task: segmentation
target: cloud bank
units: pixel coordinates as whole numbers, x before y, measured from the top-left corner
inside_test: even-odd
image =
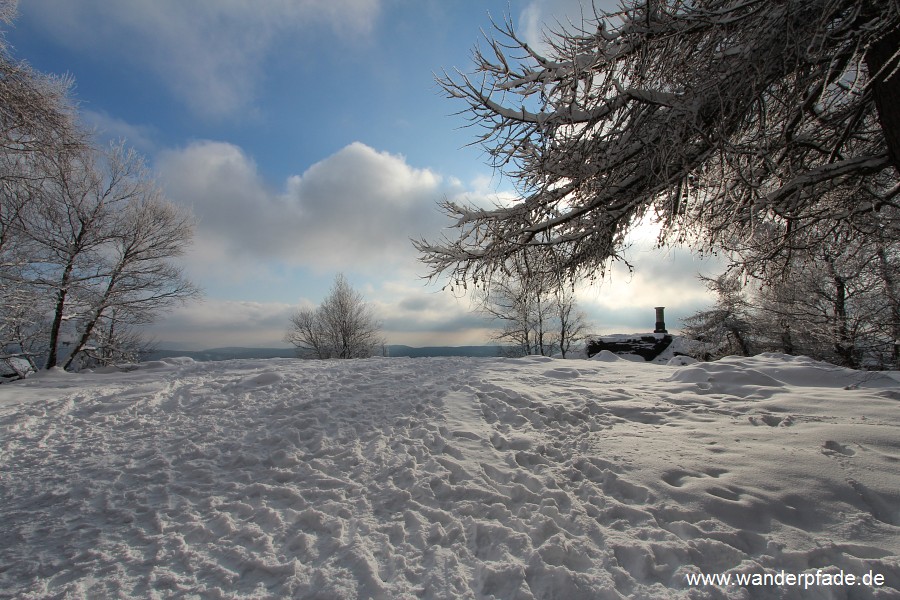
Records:
[[[303,174],[289,177],[281,190],[272,189],[263,181],[253,160],[235,145],[223,142],[204,141],[161,153],[156,162],[160,178],[170,198],[193,209],[199,222],[193,260],[212,268],[226,256],[240,257],[254,262],[273,261],[320,270],[417,269],[416,256],[409,238],[435,237],[446,223],[436,206],[441,197],[461,193],[459,181],[447,180],[430,170],[411,167],[402,156],[377,151],[361,143],[352,144],[308,168]]]
[[[263,179],[253,159],[234,144],[217,141],[197,141],[183,148],[162,151],[154,160],[159,179],[170,199],[193,209],[198,221],[193,248],[185,258],[190,276],[199,282],[215,286],[224,282],[279,290],[284,302],[239,302],[214,298],[173,312],[156,334],[158,338],[192,348],[199,339],[198,345],[279,345],[291,311],[300,304],[315,305],[322,299],[284,274],[296,268],[330,277],[335,272],[355,273],[371,283],[363,291],[381,319],[388,342],[415,345],[461,345],[487,342],[491,336],[482,317],[469,311],[468,302],[440,292],[438,287],[415,283],[424,272],[410,238],[437,239],[449,223],[436,205],[441,199],[462,197],[487,205],[495,194],[482,184],[469,190],[457,179],[444,177],[429,169],[410,166],[402,156],[381,152],[357,141],[274,187]]]

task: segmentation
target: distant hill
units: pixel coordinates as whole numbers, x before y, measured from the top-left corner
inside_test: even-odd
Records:
[[[294,358],[296,354],[294,348],[258,348],[226,347],[209,349],[198,351],[176,350],[156,350],[147,354],[143,360],[156,360],[179,356],[186,356],[198,361],[214,361],[236,359]],[[388,356],[396,357],[472,356],[477,357],[491,357],[500,355],[500,346],[469,346],[449,347],[445,346],[425,347],[412,347],[404,345],[387,345]]]
[[[158,360],[162,358],[179,357],[183,356],[192,358],[197,361],[214,361],[236,359],[263,358],[285,358],[297,356],[292,348],[256,348],[226,347],[224,348],[216,348],[197,351],[179,350],[157,350],[150,352],[143,357],[144,360]]]
[[[448,347],[444,346],[432,347],[411,347],[403,345],[388,345],[389,356],[396,357],[420,357],[455,356],[495,357],[500,355],[500,346],[468,346]]]

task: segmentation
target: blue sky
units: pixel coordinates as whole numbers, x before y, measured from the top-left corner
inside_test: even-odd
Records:
[[[162,316],[149,332],[161,345],[192,349],[222,346],[279,346],[290,313],[299,306],[319,304],[339,271],[376,306],[388,343],[423,345],[481,344],[490,340],[490,324],[438,284],[427,285],[409,238],[436,239],[448,224],[436,207],[444,197],[482,201],[511,193],[512,183],[487,167],[481,149],[469,145],[476,133],[457,112],[464,107],[442,96],[432,75],[444,69],[470,70],[471,50],[494,19],[511,18],[524,37],[539,44],[542,26],[582,19],[578,0],[457,2],[406,0],[23,0],[7,37],[15,55],[44,72],[72,75],[83,118],[102,140],[124,138],[145,155],[171,200],[191,207],[198,218],[195,242],[184,262],[190,278],[206,290],[206,299]],[[700,261],[685,250],[651,251],[653,231],[639,232],[629,257],[639,266],[634,277],[616,269],[602,284],[579,290],[580,303],[599,332],[641,332],[653,326],[655,305],[666,305],[669,326],[710,303],[696,272],[715,273],[720,267]]]

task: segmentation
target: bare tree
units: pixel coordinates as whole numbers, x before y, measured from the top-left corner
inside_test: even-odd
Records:
[[[875,253],[878,277],[883,287],[886,304],[880,323],[881,334],[888,342],[891,369],[900,370],[900,250],[896,241],[893,243],[884,236],[880,229],[875,239]]]
[[[795,354],[803,354],[853,368],[891,366],[893,350],[893,300],[900,292],[890,274],[896,269],[898,260],[896,244],[874,244],[867,241],[848,239],[839,233],[833,233],[832,244],[819,246],[805,254],[795,253],[789,269],[781,278],[765,282],[751,297],[754,307],[754,327],[761,346]]]
[[[285,340],[297,347],[299,355],[309,355],[321,359],[338,358],[345,359],[370,357],[377,353],[384,344],[380,334],[380,325],[375,317],[371,307],[363,298],[362,294],[352,288],[343,275],[339,274],[336,278],[329,294],[317,309],[300,309],[291,318],[291,324],[285,336]]]
[[[102,249],[113,239],[112,218],[118,204],[124,205],[129,198],[115,193],[124,177],[124,173],[115,173],[107,185],[97,164],[95,151],[89,149],[74,155],[59,155],[49,163],[52,170],[32,189],[19,221],[21,235],[33,250],[25,274],[28,285],[39,290],[41,296],[52,299],[50,307],[51,317],[46,368],[56,367],[59,362],[59,350],[64,323],[75,321],[85,308],[91,286],[97,277],[96,266],[102,260]]]
[[[570,350],[573,344],[583,339],[587,328],[586,317],[577,307],[572,288],[566,287],[548,261],[528,260],[529,254],[508,260],[501,271],[495,273],[489,283],[476,289],[474,295],[479,310],[500,322],[501,328],[496,334],[496,339],[499,343],[509,345],[514,355],[552,355],[558,352],[564,357]]]
[[[35,314],[48,313],[50,318],[40,345],[26,350],[32,357],[39,350],[46,353],[45,368],[74,366],[81,352],[89,349],[96,326],[115,310],[123,325],[147,324],[158,311],[198,295],[198,290],[183,277],[181,269],[171,262],[185,251],[192,238],[192,220],[186,212],[165,201],[138,155],[119,146],[113,147],[106,156],[91,148],[58,156],[41,164],[46,176],[28,188],[28,197],[10,228],[20,243],[15,276],[5,276],[5,298],[30,298],[32,308],[29,316],[8,310],[16,318],[6,326],[12,332],[35,334],[41,320]],[[64,343],[69,346],[64,356],[60,353]]]
[[[550,307],[543,296],[535,293],[529,286],[529,282],[515,274],[503,277],[494,277],[490,285],[475,291],[475,299],[480,311],[500,323],[500,329],[495,332],[495,339],[500,345],[508,348],[508,354],[515,356],[551,353],[555,345],[550,337],[552,332],[546,331],[543,326],[545,320],[549,320]]]
[[[99,319],[93,328],[89,343],[83,345],[77,355],[73,354],[73,362],[77,363],[80,368],[89,368],[137,362],[155,349],[154,344],[148,341],[141,333],[128,323],[119,320],[116,310],[110,310]]]
[[[554,291],[554,304],[557,322],[557,337],[560,354],[564,359],[575,343],[584,340],[588,333],[589,327],[586,314],[579,309],[572,290],[561,286]]]
[[[24,183],[34,180],[40,174],[34,167],[35,161],[41,157],[51,156],[71,149],[76,151],[87,146],[85,135],[76,124],[75,110],[67,95],[73,81],[68,77],[55,77],[36,72],[27,63],[15,60],[11,57],[6,40],[0,36],[0,183],[7,184],[11,182]],[[8,24],[12,21],[17,3],[13,0],[0,0],[0,22]]]
[[[0,37],[0,310],[0,360],[26,359],[34,367],[37,356],[46,355],[45,367],[72,367],[89,355],[110,357],[112,340],[134,339],[134,332],[124,335],[130,326],[149,322],[157,312],[200,293],[171,261],[182,254],[192,238],[191,216],[166,201],[138,155],[119,144],[106,153],[97,150],[77,123],[76,112],[68,98],[69,79],[44,76],[11,59]],[[15,2],[0,0],[0,20],[8,23],[14,13]]]
[[[301,308],[290,317],[290,327],[285,335],[285,341],[294,345],[297,349],[298,355],[303,356],[310,356],[321,359],[333,358],[332,348],[324,319],[320,318],[319,309]]]
[[[113,215],[109,224],[110,234],[99,262],[94,266],[90,296],[86,298],[86,310],[80,319],[77,338],[63,367],[68,369],[80,353],[88,349],[96,330],[97,334],[93,350],[107,360],[113,348],[104,348],[104,344],[113,344],[118,348],[140,346],[132,332],[125,334],[127,327],[151,322],[158,312],[201,295],[199,289],[184,277],[183,270],[171,261],[182,255],[193,238],[193,218],[187,211],[167,201],[137,154],[118,145],[108,158],[109,199],[117,203],[121,197],[126,203]]]
[[[3,312],[0,316],[0,360],[23,378],[28,372],[35,372],[38,368],[37,360],[46,347],[46,337],[45,316],[42,312],[43,305],[40,298],[30,289],[0,279],[0,306]]]
[[[71,80],[43,75],[11,57],[5,40],[0,35],[0,359],[17,364],[24,362],[34,368],[36,358],[46,347],[46,330],[42,325],[45,317],[43,297],[26,284],[26,272],[31,266],[36,249],[22,232],[20,221],[33,193],[52,173],[52,161],[87,148],[86,138],[76,125],[75,110],[67,98]],[[0,0],[0,22],[10,23],[15,13],[16,1]]]
[[[770,351],[804,355],[853,368],[896,368],[897,299],[900,295],[897,273],[900,268],[900,242],[876,235],[865,238],[846,229],[814,234],[828,243],[793,250],[789,261],[778,275],[742,280],[733,272],[708,280],[720,298],[714,307],[685,320],[685,334],[706,343],[713,356],[725,354]]]
[[[458,281],[484,281],[510,257],[528,249],[560,256],[562,267],[571,278],[602,271],[610,259],[620,258],[625,235],[641,217],[653,213],[662,225],[661,242],[692,240],[700,246],[740,249],[753,242],[762,266],[789,256],[798,233],[806,242],[825,243],[808,235],[844,225],[854,229],[895,205],[900,189],[900,124],[894,107],[900,99],[900,2],[875,0],[626,0],[619,13],[597,14],[576,30],[548,32],[546,53],[540,53],[517,36],[510,22],[496,28],[497,38],[475,51],[476,73],[448,75],[438,80],[448,95],[464,103],[473,123],[485,128],[478,138],[494,164],[520,183],[521,200],[491,209],[447,201],[443,206],[458,230],[456,238],[415,243],[433,278],[443,273]],[[896,237],[897,220],[884,223]],[[768,231],[769,237],[749,236],[753,231]]]
[[[115,311],[119,322],[132,325],[150,322],[155,313],[171,305],[197,296],[199,292],[171,261],[183,253],[192,238],[192,220],[188,214],[165,200],[137,154],[118,144],[106,156],[90,148],[76,154],[57,157],[52,163],[53,171],[31,190],[31,195],[18,220],[20,238],[27,240],[30,250],[19,287],[30,289],[47,304],[50,315],[45,368],[72,367],[82,351],[88,348],[97,325]],[[64,336],[69,347],[65,357],[60,354]]]
[[[699,312],[684,320],[683,335],[700,343],[701,358],[717,358],[732,354],[750,356],[752,352],[751,347],[752,323],[751,306],[744,295],[742,282],[737,273],[729,272],[714,278],[701,277],[711,291],[715,292],[717,299],[716,304],[711,309]]]

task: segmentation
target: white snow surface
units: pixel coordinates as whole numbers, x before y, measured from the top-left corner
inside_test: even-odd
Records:
[[[801,358],[771,355],[676,366],[632,362],[608,357],[597,360],[438,358],[337,361],[251,360],[198,363],[184,359],[132,365],[133,370],[75,374],[52,372],[0,387],[0,598],[565,598],[900,598],[900,383],[885,375],[852,371]],[[881,573],[884,584],[852,587],[690,586],[686,573]]]

